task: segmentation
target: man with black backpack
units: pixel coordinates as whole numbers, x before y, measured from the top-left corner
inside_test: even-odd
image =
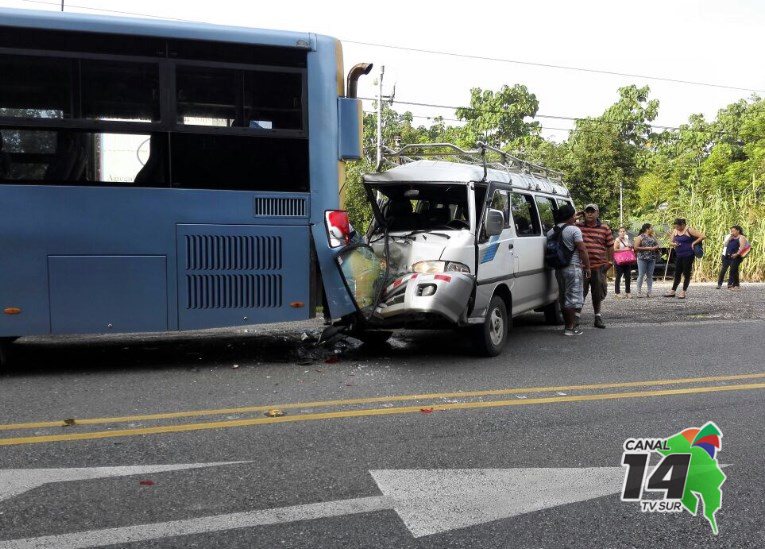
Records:
[[[581,231],[576,225],[575,209],[570,205],[566,204],[558,209],[556,216],[556,226],[547,233],[548,239],[545,254],[545,262],[548,267],[556,269],[556,277],[560,288],[561,304],[565,323],[564,336],[580,335],[583,333],[576,324],[576,314],[581,311],[584,300],[583,290],[585,278],[590,276],[590,261]]]

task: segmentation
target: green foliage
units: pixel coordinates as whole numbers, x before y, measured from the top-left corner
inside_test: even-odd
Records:
[[[457,117],[465,121],[462,144],[472,148],[477,142],[482,141],[501,147],[520,137],[540,134],[540,126],[538,122],[527,123],[525,119],[536,115],[539,105],[536,96],[528,91],[526,85],[516,84],[512,87],[505,85],[496,92],[479,88],[472,88],[469,107],[456,109]]]
[[[618,215],[619,183],[624,189],[626,222],[632,227],[649,221],[660,227],[668,227],[674,217],[687,217],[691,226],[708,234],[707,253],[695,270],[698,279],[714,279],[720,263],[720,242],[732,224],[741,224],[752,243],[752,251],[742,265],[742,275],[751,280],[765,280],[765,100],[755,96],[738,101],[720,110],[714,120],[708,121],[701,115],[693,115],[677,130],[653,132],[650,124],[658,116],[659,102],[649,98],[649,87],[626,86],[618,89],[618,99],[599,116],[577,120],[566,142],[557,143],[541,138],[539,124],[533,120],[539,106],[536,96],[523,85],[518,84],[494,90],[471,89],[469,106],[456,110],[462,125],[448,125],[438,117],[428,126],[414,124],[411,112],[398,113],[386,104],[383,109],[383,141],[386,146],[396,148],[399,144],[448,142],[472,149],[477,141],[486,141],[526,160],[562,171],[577,203],[595,202],[600,205],[604,219],[616,220]],[[345,203],[355,227],[363,231],[371,220],[371,209],[361,183],[362,174],[374,170],[375,152],[376,114],[366,114],[364,122],[365,160],[346,164]]]
[[[628,206],[634,205],[638,179],[648,160],[648,144],[653,136],[650,124],[658,114],[659,104],[657,100],[648,100],[649,88],[632,86],[619,88],[619,99],[598,117],[579,119],[564,146],[565,153],[561,164],[570,184],[572,194],[579,203],[591,202],[598,203],[604,216],[614,219],[618,212],[619,187],[623,185],[625,201]]]

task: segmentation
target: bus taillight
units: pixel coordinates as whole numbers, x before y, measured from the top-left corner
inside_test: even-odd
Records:
[[[325,221],[328,233],[329,241],[330,246],[334,248],[340,246],[346,245],[350,243],[351,235],[353,230],[350,223],[348,212],[343,210],[333,210],[325,212]]]

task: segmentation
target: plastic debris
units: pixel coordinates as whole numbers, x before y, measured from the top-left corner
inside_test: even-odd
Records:
[[[239,367],[239,365],[237,364],[235,364],[231,367],[234,369],[238,369]]]
[[[276,409],[269,409],[264,415],[267,417],[273,417],[271,418],[281,417],[287,415],[282,410]]]
[[[301,341],[304,343],[313,343],[317,341],[317,338],[313,335],[306,333],[308,332],[303,332],[301,336]]]
[[[63,422],[65,427],[72,426],[76,425],[76,420],[73,418],[66,418],[68,419],[64,419]]]
[[[155,482],[147,479],[148,480],[141,480],[139,481],[139,485],[144,486],[154,486],[155,484]]]
[[[432,413],[434,410],[434,408],[433,407],[429,407],[427,408],[421,408],[420,411],[421,413],[428,414]]]

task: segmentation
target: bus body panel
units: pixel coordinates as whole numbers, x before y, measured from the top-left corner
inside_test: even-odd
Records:
[[[332,317],[337,318],[356,312],[356,308],[341,276],[337,263],[337,256],[340,250],[329,249],[327,231],[324,222],[325,211],[339,209],[339,190],[340,170],[345,168],[339,161],[338,129],[339,125],[338,108],[337,61],[335,55],[335,41],[329,37],[317,36],[317,51],[308,54],[309,126],[309,144],[311,188],[311,208],[312,230],[327,303]]]
[[[218,190],[226,182],[210,180],[210,189],[151,188],[128,185],[20,185],[9,182],[0,185],[4,214],[0,219],[0,309],[19,314],[0,314],[0,337],[91,332],[125,332],[190,329],[305,319],[313,316],[318,292],[312,287],[318,270],[331,316],[337,318],[355,312],[355,306],[337,266],[337,250],[330,249],[324,222],[325,211],[339,208],[338,184],[344,167],[339,161],[342,129],[358,134],[351,123],[340,126],[337,97],[342,94],[342,60],[337,57],[337,42],[332,38],[310,34],[159,21],[0,9],[0,26],[22,28],[211,41],[289,48],[306,51],[305,94],[307,109],[308,192]],[[207,254],[226,256],[235,269],[196,269],[190,264]],[[200,246],[197,256],[189,251],[193,245]]]
[[[145,36],[178,39],[215,41],[302,49],[307,50],[315,47],[314,37],[308,33],[216,25],[194,22],[170,21],[156,19],[100,16],[66,12],[21,10],[3,8],[0,12],[0,25],[9,27],[32,28],[80,32]]]
[[[58,294],[79,295],[81,273],[89,266],[86,261],[73,265],[54,258],[123,258],[123,265],[135,270],[135,263],[124,263],[127,257],[166,257],[166,280],[158,280],[156,262],[146,271],[137,270],[127,291],[142,295],[154,295],[138,289],[147,285],[166,284],[166,308],[164,325],[169,330],[304,319],[309,317],[309,221],[307,215],[290,217],[256,216],[255,201],[269,199],[277,203],[282,197],[279,193],[170,189],[142,189],[114,188],[3,185],[2,190],[5,213],[0,219],[0,252],[4,264],[0,270],[0,309],[11,307],[22,309],[20,314],[0,316],[0,337],[56,333],[82,333],[83,321],[74,317],[100,310],[95,303],[105,290],[94,286],[91,300],[63,314],[60,304],[74,302]],[[179,284],[185,276],[211,273],[179,271],[178,250],[186,241],[178,235],[223,236],[227,230],[234,239],[208,249],[232,256],[231,262],[250,272],[222,269],[220,275],[249,274],[282,274],[283,278],[281,307],[255,307],[251,312],[235,311],[238,316],[202,308],[188,318],[181,298],[189,294]],[[280,236],[282,264],[280,269],[258,269],[271,266],[263,259],[257,264],[257,249],[239,250],[229,246],[258,246],[257,238]],[[114,281],[107,278],[108,262],[91,264],[106,270],[100,279],[104,287],[115,288]],[[308,193],[288,193],[290,199],[301,198],[305,212],[309,212],[310,200]],[[146,298],[132,303],[137,315],[145,314]],[[98,332],[121,331],[145,331],[139,326],[125,330],[105,327]],[[58,305],[55,324],[51,323],[51,302]],[[231,324],[222,324],[221,317],[239,319]],[[152,319],[144,327],[158,327],[156,317]],[[290,302],[304,302],[303,308],[290,307]],[[124,308],[125,304],[114,299],[114,308]],[[248,260],[246,253],[255,254],[256,260]],[[67,314],[72,315],[72,325],[66,323]],[[178,318],[190,319],[184,325]],[[205,324],[203,311],[209,313]]]

